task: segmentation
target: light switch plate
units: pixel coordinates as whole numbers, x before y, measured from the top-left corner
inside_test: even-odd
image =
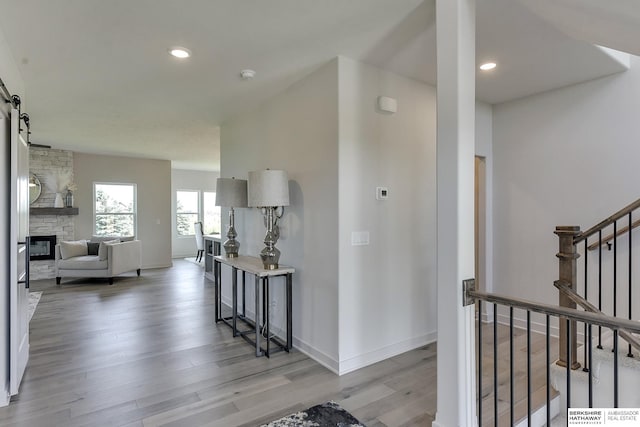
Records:
[[[356,232],[354,231],[351,235],[351,240],[352,246],[369,245],[370,238],[369,237],[369,232],[367,231],[360,231]]]

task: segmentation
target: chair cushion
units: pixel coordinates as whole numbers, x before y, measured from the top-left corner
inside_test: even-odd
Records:
[[[60,241],[60,255],[63,260],[79,256],[83,256],[88,254],[88,250],[87,243],[84,239],[79,241]]]
[[[116,239],[114,240],[108,241],[104,241],[100,242],[98,252],[98,256],[101,262],[107,259],[108,253],[107,247],[108,245],[120,243],[120,239]]]
[[[99,270],[108,268],[108,260],[100,260],[98,256],[92,255],[85,255],[83,256],[78,256],[58,261],[58,269],[79,270]]]
[[[87,243],[88,251],[88,255],[98,255],[99,245],[99,243],[95,242],[89,242]]]

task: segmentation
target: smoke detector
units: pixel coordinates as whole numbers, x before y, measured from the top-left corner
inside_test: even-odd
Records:
[[[257,73],[253,70],[249,69],[245,69],[240,71],[240,77],[244,80],[250,80],[254,78],[256,74]]]

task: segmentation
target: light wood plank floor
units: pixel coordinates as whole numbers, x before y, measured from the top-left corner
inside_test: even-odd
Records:
[[[19,395],[13,398],[9,407],[0,409],[0,426],[66,426],[255,426],[295,411],[330,400],[338,402],[368,426],[430,426],[436,406],[436,344],[406,353],[358,371],[339,377],[299,352],[275,354],[271,359],[255,357],[251,347],[241,338],[233,338],[227,326],[213,323],[214,284],[204,279],[200,266],[177,259],[173,268],[142,271],[142,275],[117,278],[113,287],[100,280],[63,281],[63,287],[57,287],[53,280],[33,281],[31,290],[44,292],[31,324],[31,357]]]

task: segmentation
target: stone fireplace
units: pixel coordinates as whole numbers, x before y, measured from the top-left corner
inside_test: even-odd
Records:
[[[30,172],[36,175],[43,184],[41,196],[30,207],[47,208],[53,207],[55,195],[46,184],[46,178],[56,171],[73,171],[73,152],[64,150],[37,148],[30,148]],[[75,240],[75,215],[38,215],[30,214],[29,234],[34,238],[45,236],[55,236],[55,242]],[[30,278],[33,280],[55,278],[55,262],[54,257],[44,259],[37,259],[31,258],[30,265]],[[54,255],[54,242],[50,252]]]

